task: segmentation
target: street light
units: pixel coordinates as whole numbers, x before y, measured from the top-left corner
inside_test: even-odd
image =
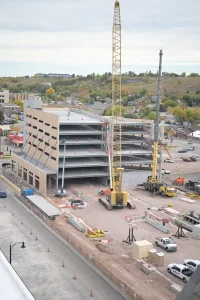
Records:
[[[25,243],[23,242],[18,242],[12,245],[10,245],[10,265],[12,261],[12,248],[17,244],[22,244],[21,248],[23,249],[26,248]]]

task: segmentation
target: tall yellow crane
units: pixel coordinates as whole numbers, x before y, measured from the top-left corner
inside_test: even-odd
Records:
[[[111,153],[109,153],[109,167],[111,171],[110,176],[110,193],[107,203],[103,199],[99,199],[100,202],[105,205],[108,209],[117,208],[122,208],[127,206],[127,202],[128,196],[127,192],[122,191],[122,178],[124,170],[122,167],[122,120],[121,109],[122,105],[121,92],[121,32],[121,25],[120,4],[118,0],[116,0],[114,7],[114,13],[112,35],[112,134],[111,149]]]

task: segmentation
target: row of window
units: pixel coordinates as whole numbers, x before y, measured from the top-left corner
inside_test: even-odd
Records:
[[[44,123],[43,121],[43,120],[35,118],[37,117],[33,117],[30,115],[26,115],[27,117],[32,118],[37,121],[38,120],[38,122],[43,123],[45,124],[43,125],[45,125],[49,127],[51,125],[49,123]],[[57,129],[57,127],[53,126],[52,125],[52,129],[58,130]]]
[[[41,152],[43,152],[46,156],[50,156],[50,154],[47,152],[44,152],[44,151],[44,149],[40,148],[37,149]],[[28,142],[28,144],[34,146],[32,147],[37,148],[37,145],[35,144],[31,144],[31,142]],[[56,148],[52,146],[51,148],[52,150],[56,150]],[[52,158],[51,159],[55,160],[57,159],[53,156],[50,157]],[[49,146],[49,145],[47,142],[48,146]]]
[[[50,133],[46,132],[44,132],[45,136],[50,136]],[[56,140],[58,139],[54,136],[52,136],[50,137],[54,140]],[[33,134],[33,136],[32,134],[33,138],[38,138],[36,137],[38,136]],[[39,129],[39,132],[43,133],[43,130],[41,129]],[[37,127],[35,126],[32,127],[35,129],[37,129]],[[30,137],[31,135],[31,133],[29,133]],[[42,139],[38,139],[41,141],[42,141]],[[27,125],[29,126],[28,123]]]

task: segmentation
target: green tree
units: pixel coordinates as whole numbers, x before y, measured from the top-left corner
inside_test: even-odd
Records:
[[[187,119],[186,116],[185,110],[180,107],[181,106],[176,106],[173,111],[173,114],[176,120],[182,123],[184,121]]]
[[[105,116],[111,116],[112,114],[112,107],[110,108],[106,111]],[[121,106],[121,115],[123,116],[126,112],[126,108],[123,106]],[[118,112],[117,111],[119,112],[119,107],[114,107],[114,112]]]
[[[20,106],[20,109],[22,113],[24,109],[24,105],[21,99],[17,99],[19,100],[15,100],[14,103],[15,105]]]

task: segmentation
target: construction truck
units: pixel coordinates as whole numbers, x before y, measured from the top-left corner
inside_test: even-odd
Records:
[[[189,181],[185,183],[185,187],[188,189],[192,190],[198,194],[200,194],[200,183],[198,182],[193,181],[189,180]]]
[[[143,187],[147,190],[154,192],[156,192],[165,196],[171,197],[176,196],[177,190],[173,187],[168,187],[163,183],[157,180],[157,160],[159,141],[159,123],[160,103],[160,89],[161,81],[162,61],[162,57],[163,53],[161,49],[160,51],[159,56],[160,57],[159,62],[158,83],[157,99],[156,112],[156,117],[154,131],[154,137],[153,154],[152,175],[147,177],[147,182],[137,185]],[[172,158],[165,146],[165,149],[170,157],[171,160]],[[160,145],[163,146],[165,145]]]
[[[185,184],[185,180],[186,180],[183,176],[183,175],[180,170],[176,167],[178,172],[178,177],[174,180],[173,180],[172,184],[174,184],[180,186],[184,185]]]

